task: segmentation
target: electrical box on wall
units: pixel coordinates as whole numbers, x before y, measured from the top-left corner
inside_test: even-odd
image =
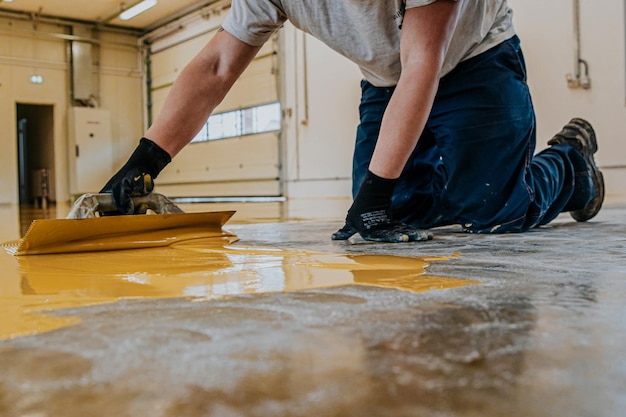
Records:
[[[69,135],[69,164],[70,194],[75,197],[87,193],[97,193],[113,174],[113,159],[111,125],[110,114],[108,110],[84,107],[71,107],[68,113]]]

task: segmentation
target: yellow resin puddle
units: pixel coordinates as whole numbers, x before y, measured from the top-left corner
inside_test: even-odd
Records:
[[[433,261],[446,261],[449,257],[412,258],[382,255],[348,255],[312,252],[288,249],[259,248],[231,245],[237,238],[232,236],[206,237],[177,242],[165,247],[154,247],[142,249],[25,256],[15,257],[0,250],[0,315],[0,340],[45,332],[80,323],[80,317],[43,314],[56,310],[115,302],[122,299],[139,298],[171,298],[184,297],[194,300],[205,300],[240,294],[291,291],[349,285],[367,285],[416,292],[453,288],[479,283],[474,281],[431,276],[425,275],[427,266]]]

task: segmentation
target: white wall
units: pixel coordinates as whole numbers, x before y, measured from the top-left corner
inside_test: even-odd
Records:
[[[509,0],[515,12],[515,27],[521,39],[529,74],[529,83],[534,100],[538,123],[538,149],[544,147],[547,140],[574,116],[587,118],[593,125],[598,136],[599,148],[596,160],[603,170],[608,194],[626,196],[626,112],[624,4],[623,0],[580,0],[581,44],[581,57],[589,63],[591,83],[591,89],[569,89],[566,82],[566,75],[575,72],[573,0]]]
[[[144,98],[144,78],[143,61],[138,49],[130,48],[124,45],[136,43],[136,38],[126,35],[111,33],[102,33],[99,38],[102,43],[100,54],[100,107],[111,112],[113,148],[113,162],[116,170],[125,163],[131,152],[135,149],[144,133],[144,111],[145,107]]]
[[[284,192],[288,200],[284,213],[287,218],[343,218],[351,203],[351,177],[352,159],[356,130],[359,120],[358,112],[361,74],[357,66],[308,35],[304,34],[288,24],[281,32],[282,42],[283,106],[285,113],[283,133],[283,160]]]
[[[57,201],[68,201],[71,197],[69,192],[67,110],[70,105],[69,94],[69,60],[67,54],[67,41],[61,38],[68,30],[67,26],[39,23],[35,33],[32,22],[2,18],[0,22],[0,127],[0,145],[3,150],[0,154],[0,203],[16,204],[18,200],[16,103],[53,105],[54,185]],[[115,165],[121,165],[136,144],[143,131],[143,74],[135,37],[122,34],[99,32],[97,36],[100,43],[98,59],[94,68],[94,79],[99,92],[100,106],[111,111]],[[44,78],[43,84],[30,84],[29,77],[35,72]]]
[[[67,67],[63,43],[45,37],[37,38],[28,34],[30,27],[26,22],[8,22],[0,19],[0,127],[0,145],[2,149],[0,153],[0,203],[16,203],[18,199],[18,185],[16,109],[16,103],[53,105],[54,114],[53,119],[55,145],[64,145],[66,137],[66,125],[63,114],[67,104]],[[31,84],[28,79],[35,73],[43,77],[43,84]],[[60,32],[59,28],[40,24],[41,31]],[[62,164],[66,160],[57,154],[56,165]],[[56,194],[63,193],[63,186],[56,185]],[[9,30],[20,34],[14,36]],[[57,170],[56,178],[61,174]]]

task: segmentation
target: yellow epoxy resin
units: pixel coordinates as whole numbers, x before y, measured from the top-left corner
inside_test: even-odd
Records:
[[[300,290],[347,285],[369,285],[416,292],[457,287],[478,283],[474,281],[429,276],[425,276],[425,269],[431,261],[442,261],[449,258],[413,258],[382,255],[345,255],[311,252],[287,249],[255,248],[231,245],[237,238],[231,235],[199,238],[180,241],[169,246],[127,250],[22,256],[14,256],[0,250],[0,313],[4,319],[0,321],[0,340],[45,332],[78,323],[79,317],[46,315],[42,312],[114,302],[121,299],[136,298],[168,298],[185,297],[196,300],[203,300],[238,294]]]

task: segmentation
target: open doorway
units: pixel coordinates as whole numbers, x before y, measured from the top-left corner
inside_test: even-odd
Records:
[[[54,146],[53,105],[48,105],[16,103],[18,165],[18,178],[19,200],[20,206],[34,206],[43,205],[55,201],[54,178]]]

